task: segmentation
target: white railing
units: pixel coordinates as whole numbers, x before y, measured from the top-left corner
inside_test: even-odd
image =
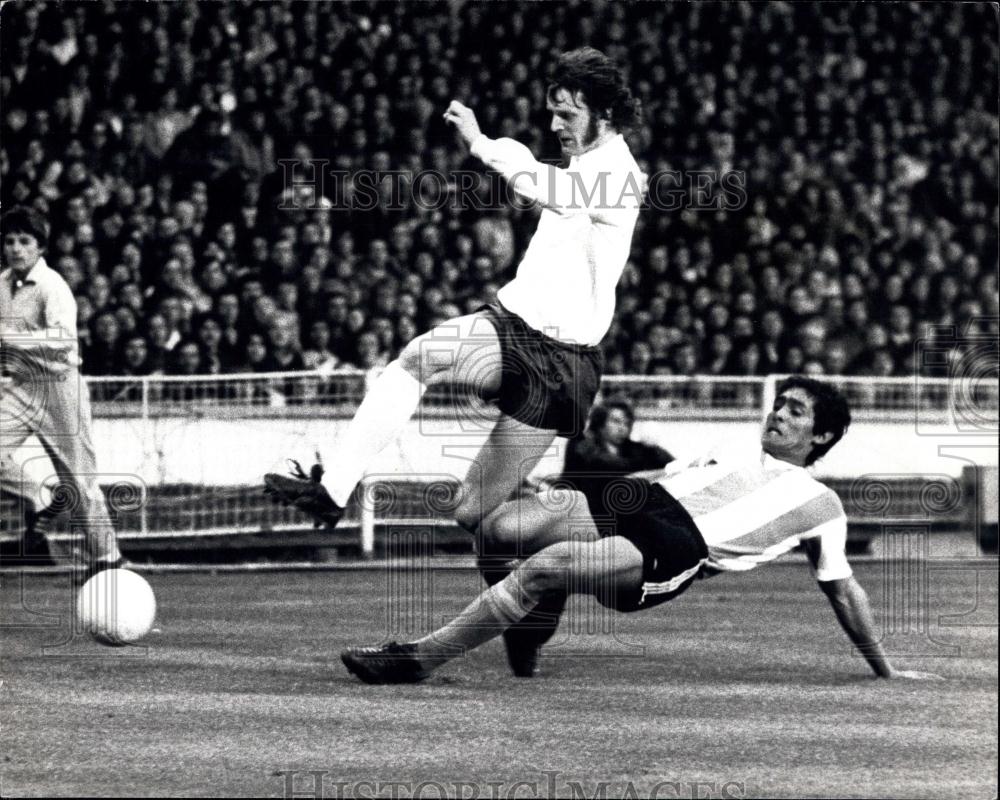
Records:
[[[352,372],[295,372],[206,376],[87,377],[95,417],[150,417],[195,414],[201,415],[289,417],[312,416],[319,411],[333,417],[351,417],[366,392],[368,383],[377,373]],[[914,377],[884,378],[830,376],[823,379],[837,385],[846,394],[856,420],[914,419],[914,415],[976,425],[996,419],[998,404],[998,379],[985,377],[974,380]],[[624,395],[634,404],[639,419],[669,412],[673,419],[758,418],[770,405],[779,376],[757,377],[735,376],[642,376],[608,375],[603,378],[601,392],[604,397]],[[468,393],[461,387],[432,386],[425,397],[421,412],[449,418],[469,407]]]
[[[152,450],[191,447],[191,441],[171,434],[199,418],[238,424],[248,442],[277,428],[303,429],[316,418],[350,419],[373,376],[358,372],[290,372],[217,376],[88,377],[95,419],[121,420],[137,439],[148,438]],[[108,491],[122,539],[224,536],[309,529],[309,523],[297,512],[272,505],[260,494],[260,486],[238,481],[231,485],[162,473],[139,492],[119,492],[120,504]],[[916,377],[882,379],[841,377],[829,378],[848,395],[855,420],[912,425],[914,421],[948,430],[997,430],[999,386],[994,377],[968,381]],[[601,389],[603,399],[624,396],[634,405],[639,420],[703,421],[746,421],[760,419],[772,403],[779,377],[713,377],[605,376]],[[449,523],[456,482],[446,477],[414,477],[413,473],[400,480],[368,481],[363,501],[352,504],[337,537],[353,537],[365,553],[372,552],[376,525],[436,525]],[[419,412],[445,429],[469,409],[468,393],[459,387],[433,387]],[[865,505],[851,500],[854,489],[849,480],[840,490],[852,519],[866,521]],[[912,485],[894,496],[917,499],[923,488]],[[293,451],[277,448],[273,469],[283,468],[283,457]],[[10,498],[4,500],[3,519],[12,519]],[[210,456],[210,447],[195,454],[196,460]],[[295,441],[297,453],[305,442]]]

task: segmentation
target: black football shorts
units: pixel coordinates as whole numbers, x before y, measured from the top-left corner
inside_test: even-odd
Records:
[[[502,373],[500,389],[495,401],[502,412],[517,420],[540,430],[556,430],[559,436],[572,437],[582,434],[586,426],[589,410],[598,391],[603,365],[603,356],[599,347],[568,344],[549,337],[530,327],[518,316],[496,302],[479,308],[478,312],[490,320],[496,329],[500,343],[502,358]]]

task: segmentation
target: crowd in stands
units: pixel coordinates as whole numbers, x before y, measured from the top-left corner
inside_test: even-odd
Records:
[[[681,203],[644,209],[620,286],[617,317],[605,341],[607,373],[755,375],[776,371],[889,376],[920,370],[918,339],[979,323],[996,332],[998,249],[997,17],[990,4],[842,3],[349,3],[233,2],[121,3],[117,2],[11,3],[3,8],[0,172],[2,204],[32,204],[52,220],[48,262],[66,278],[77,297],[85,373],[96,375],[188,374],[372,367],[387,363],[406,342],[438,321],[476,309],[509,280],[535,226],[536,211],[496,199],[496,184],[463,149],[440,116],[452,97],[471,105],[488,135],[522,139],[540,158],[559,158],[545,106],[546,70],[559,51],[589,43],[626,64],[645,117],[627,140],[650,175],[680,172]],[[456,190],[456,170],[474,170],[481,178],[468,192]],[[741,193],[722,193],[724,176],[736,174]],[[695,184],[707,180],[709,202]]]

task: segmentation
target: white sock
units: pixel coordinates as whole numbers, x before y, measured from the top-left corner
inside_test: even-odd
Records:
[[[398,435],[417,409],[427,386],[406,372],[397,360],[389,364],[371,386],[331,457],[327,459],[327,470],[321,482],[337,504],[344,508],[354,489],[372,460]]]
[[[418,656],[426,668],[434,668],[498,636],[509,627],[529,614],[542,598],[533,595],[532,590],[522,582],[523,570],[516,570],[501,581],[483,592],[453,620],[437,630],[416,641]]]

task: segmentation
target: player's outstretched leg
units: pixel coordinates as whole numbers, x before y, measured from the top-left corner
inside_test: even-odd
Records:
[[[500,352],[496,332],[489,320],[477,313],[449,320],[410,342],[372,383],[343,435],[336,443],[336,455],[319,479],[270,473],[265,477],[265,493],[278,502],[296,506],[331,527],[339,521],[356,486],[375,457],[402,432],[417,409],[428,386],[441,382],[458,384],[481,396],[488,396],[498,389],[501,371]]]
[[[542,599],[537,606],[522,619],[502,632],[508,663],[514,675],[523,679],[537,676],[540,648],[550,640],[558,628],[567,599],[564,594],[555,593],[550,597]],[[477,566],[488,587],[492,587],[511,574],[514,568],[513,563],[507,556],[491,555],[488,545],[484,545],[484,553],[477,558]]]
[[[330,462],[322,482],[335,502],[343,507],[375,457],[399,435],[417,410],[428,387],[440,383],[451,383],[462,386],[474,394],[485,398],[498,389],[501,373],[500,348],[495,329],[488,319],[478,313],[450,319],[410,342],[372,383],[343,436],[338,440],[336,458]]]
[[[495,585],[509,574],[511,560],[522,559],[542,549],[532,541],[544,538],[541,529],[555,523],[545,515],[531,516],[536,510],[531,497],[520,492],[521,484],[551,447],[556,435],[556,430],[542,430],[502,414],[471,466],[464,485],[462,501],[456,511],[456,521],[476,537],[479,570],[488,586]],[[536,673],[539,649],[556,631],[566,598],[547,597],[537,610],[503,633],[508,660],[513,673],[520,677],[531,677]]]
[[[505,554],[516,553],[528,557],[552,544],[573,539],[595,541],[598,537],[584,495],[561,488],[547,489],[521,493],[515,498],[504,503],[485,519],[481,528],[481,553],[477,565],[487,585],[492,586],[505,578],[517,565]],[[503,636],[509,666],[516,677],[529,678],[537,675],[541,648],[556,634],[567,600],[566,594],[554,593],[544,599],[524,618],[504,631]]]
[[[422,680],[438,667],[499,635],[512,625],[522,620],[551,594],[566,595],[569,586],[601,596],[624,586],[639,587],[642,580],[643,558],[638,549],[623,537],[612,537],[593,542],[561,542],[546,548],[523,563],[503,580],[486,590],[450,623],[415,642],[402,644],[392,643],[378,647],[351,648],[343,652],[341,658],[350,671],[368,683],[402,683]]]

